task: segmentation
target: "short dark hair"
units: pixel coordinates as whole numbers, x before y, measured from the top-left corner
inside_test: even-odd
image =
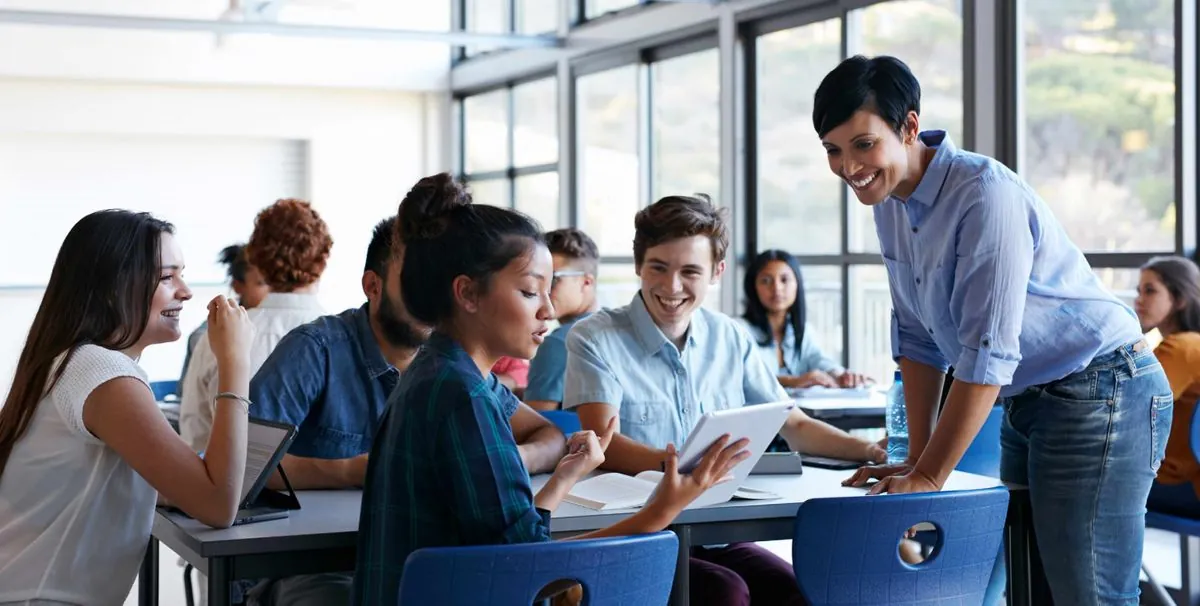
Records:
[[[220,251],[218,258],[219,262],[227,267],[226,274],[230,281],[245,282],[245,275],[248,268],[248,263],[246,259],[244,243],[238,243],[226,247]]]
[[[667,196],[639,211],[635,218],[634,257],[636,266],[641,267],[648,249],[673,240],[701,235],[709,238],[712,246],[714,266],[724,259],[729,243],[728,227],[726,221],[728,210],[714,206],[708,195],[700,193],[693,196]]]
[[[386,275],[388,262],[392,259],[392,253],[396,217],[392,216],[379,222],[374,228],[372,238],[368,247],[364,271],[372,271],[381,277]]]
[[[572,259],[583,261],[594,274],[597,269],[599,257],[598,247],[594,240],[581,230],[574,228],[564,228],[548,232],[544,236],[545,243],[552,254],[559,254]]]
[[[823,137],[830,131],[846,122],[860,109],[868,109],[878,114],[895,132],[900,133],[909,112],[920,114],[921,86],[906,64],[895,57],[883,55],[870,58],[857,54],[843,61],[822,80],[814,96],[813,115],[813,125],[819,137]]]
[[[1178,330],[1184,332],[1200,332],[1200,270],[1194,262],[1182,256],[1161,256],[1153,258],[1140,268],[1144,270],[1155,271],[1176,303],[1181,305],[1179,309],[1173,312],[1173,317]]]
[[[756,256],[747,269],[744,280],[744,294],[746,298],[746,306],[743,318],[758,329],[765,336],[759,341],[760,345],[770,345],[774,340],[768,317],[768,313],[765,306],[759,298],[757,292],[757,277],[770,262],[780,261],[788,265],[794,274],[797,287],[796,299],[788,311],[788,318],[792,325],[797,349],[803,342],[806,324],[806,306],[804,285],[800,264],[794,256],[783,250],[772,249],[761,252]]]
[[[453,280],[464,275],[478,282],[486,293],[491,276],[536,246],[543,245],[540,226],[531,218],[517,211],[486,205],[474,205],[469,193],[446,172],[420,179],[407,194],[399,207],[394,237],[405,245],[401,279],[402,296],[409,313],[420,322],[432,326],[451,317],[454,312]]]

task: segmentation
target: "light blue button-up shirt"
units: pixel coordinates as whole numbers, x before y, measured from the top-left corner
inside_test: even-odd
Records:
[[[657,328],[639,293],[627,307],[602,310],[577,323],[567,337],[567,364],[563,408],[570,409],[586,403],[604,403],[618,408],[622,435],[655,448],[664,448],[670,442],[680,447],[705,412],[790,399],[769,367],[756,352],[756,344],[746,330],[730,317],[701,308],[694,312],[682,352]]]
[[[803,339],[797,347],[795,331],[790,321],[785,324],[785,331],[782,342],[783,366],[779,366],[779,355],[773,335],[766,333],[743,318],[738,318],[738,322],[744,326],[755,340],[758,353],[771,368],[777,368],[777,376],[800,376],[812,371],[822,371],[839,376],[845,369],[835,360],[826,355],[817,342],[816,334],[811,327],[806,326]],[[762,344],[765,339],[767,344]]]
[[[922,179],[906,203],[894,197],[874,206],[874,218],[888,275],[893,305],[892,353],[945,371],[952,362],[955,378],[971,383],[1002,386],[1001,397],[1056,380],[1085,368],[1093,358],[1143,337],[1135,313],[1102,286],[1078,248],[1073,244],[1044,201],[1023,180],[994,159],[957,149],[943,131],[922,132],[922,141],[937,150]]]

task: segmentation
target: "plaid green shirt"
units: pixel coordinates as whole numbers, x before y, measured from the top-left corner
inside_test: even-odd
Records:
[[[550,541],[549,513],[535,508],[529,476],[518,451],[509,421],[519,401],[492,375],[483,376],[471,358],[453,340],[435,333],[409,366],[391,395],[370,455],[361,511],[353,603],[362,605],[395,604],[406,558],[415,550],[426,547],[497,544]]]

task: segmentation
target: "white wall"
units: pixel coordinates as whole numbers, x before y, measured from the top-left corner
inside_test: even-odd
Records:
[[[314,205],[329,225],[335,241],[329,266],[322,284],[322,300],[331,311],[362,303],[360,280],[364,254],[374,223],[394,212],[401,197],[418,177],[448,168],[448,154],[443,136],[447,105],[442,95],[325,89],[184,86],[45,80],[0,79],[0,137],[17,133],[88,133],[283,139],[309,142],[308,193]],[[23,341],[37,303],[0,296],[0,383],[0,394],[7,390],[12,367]],[[168,348],[156,359],[149,349],[144,360],[154,379],[168,379],[181,360],[182,349]],[[22,221],[20,210],[0,199],[0,221]],[[189,330],[200,321],[202,303],[194,301],[184,328]],[[230,240],[247,237],[252,225],[230,226]],[[182,237],[186,237],[188,225],[176,225]]]

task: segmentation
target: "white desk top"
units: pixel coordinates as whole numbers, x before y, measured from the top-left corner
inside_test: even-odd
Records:
[[[846,414],[882,414],[886,407],[886,394],[877,391],[870,393],[869,397],[863,398],[839,398],[809,397],[795,398],[794,401],[798,407],[807,411],[829,412],[842,411]]]

